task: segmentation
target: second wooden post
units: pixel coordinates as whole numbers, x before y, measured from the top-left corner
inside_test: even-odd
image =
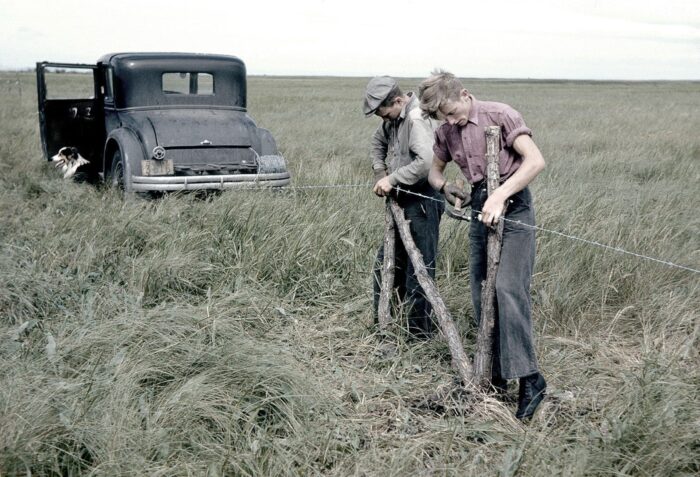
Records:
[[[442,299],[434,282],[427,271],[423,258],[411,235],[409,221],[405,219],[403,209],[397,205],[393,199],[389,199],[390,206],[399,235],[414,267],[417,279],[427,299],[431,304],[447,342],[452,356],[452,365],[467,390],[472,390],[473,385],[472,381],[473,371],[466,354],[457,328],[445,304]]]

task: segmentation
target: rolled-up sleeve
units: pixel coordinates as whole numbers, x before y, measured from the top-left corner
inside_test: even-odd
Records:
[[[433,152],[435,156],[440,160],[444,162],[450,162],[452,158],[448,148],[446,138],[444,125],[435,130],[434,139]]]
[[[373,170],[380,169],[388,170],[387,169],[386,159],[388,147],[388,142],[381,124],[376,130],[371,140],[370,149],[370,157]]]
[[[519,112],[511,108],[508,108],[502,112],[501,120],[503,129],[503,135],[506,147],[512,147],[515,140],[518,136],[525,134],[532,136],[532,131],[525,123],[523,118]]]

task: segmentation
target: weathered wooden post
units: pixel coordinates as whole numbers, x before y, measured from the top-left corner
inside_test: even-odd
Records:
[[[381,273],[381,288],[378,306],[378,322],[381,331],[385,331],[391,320],[391,299],[394,287],[395,269],[395,231],[394,220],[388,199],[387,198],[385,218],[385,231],[383,253],[383,263]]]
[[[428,273],[421,253],[416,246],[410,233],[409,222],[404,216],[403,211],[394,200],[390,198],[389,203],[400,237],[414,267],[417,279],[426,297],[433,307],[443,333],[447,340],[452,357],[452,365],[467,389],[472,388],[473,371],[466,354],[457,328],[433,281]]]
[[[489,385],[492,377],[494,333],[494,327],[496,316],[496,278],[500,257],[504,220],[499,220],[496,226],[489,228],[487,246],[487,274],[482,286],[481,297],[481,313],[476,343],[476,349],[474,363],[474,372],[480,385],[485,387]],[[500,184],[500,175],[498,157],[500,149],[500,126],[487,126],[486,130],[487,148],[486,154],[487,166],[487,190],[489,196]]]

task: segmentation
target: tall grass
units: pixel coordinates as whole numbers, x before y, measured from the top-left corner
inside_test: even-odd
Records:
[[[0,246],[0,475],[150,474],[172,475],[694,475],[700,472],[700,380],[698,348],[700,289],[697,275],[539,232],[537,263],[532,289],[539,358],[552,392],[536,419],[526,426],[513,418],[513,405],[472,400],[457,387],[443,340],[411,342],[398,333],[393,347],[379,341],[372,326],[369,270],[382,234],[383,204],[366,189],[227,192],[204,197],[176,193],[153,201],[123,201],[114,191],[64,181],[41,159],[32,75],[20,75],[21,99],[15,73],[0,74]],[[597,83],[476,81],[469,83],[477,97],[505,101],[522,111],[549,165],[533,185],[540,225],[700,269],[698,185],[700,86],[696,83]],[[260,125],[272,130],[298,184],[369,183],[367,145],[377,121],[363,118],[359,109],[364,78],[250,78],[250,112]],[[443,218],[438,283],[471,352],[473,348],[466,225]],[[419,81],[403,80],[409,90]]]

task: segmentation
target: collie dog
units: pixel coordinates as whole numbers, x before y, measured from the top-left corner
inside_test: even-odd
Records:
[[[64,173],[63,178],[65,179],[72,178],[80,167],[89,163],[89,161],[80,155],[76,147],[62,147],[57,154],[52,157],[52,161],[57,169],[59,169]]]

